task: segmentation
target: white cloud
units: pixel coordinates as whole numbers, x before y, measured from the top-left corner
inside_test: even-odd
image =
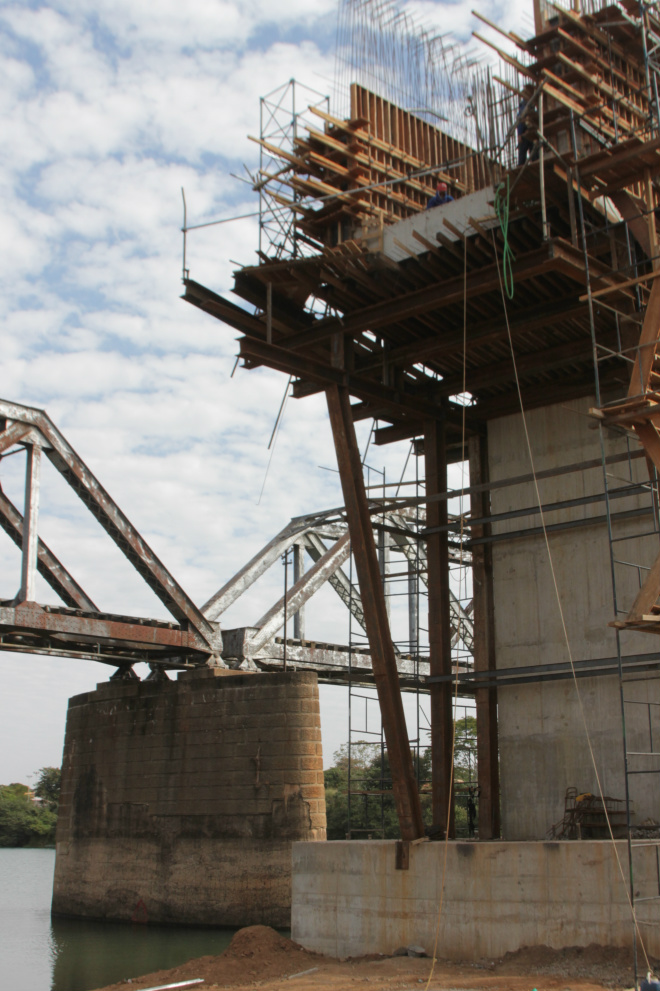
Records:
[[[294,515],[342,503],[334,467],[335,458],[322,395],[288,403],[272,460],[267,444],[286,384],[283,375],[264,369],[231,375],[238,333],[178,299],[181,292],[181,186],[185,187],[191,224],[255,211],[256,195],[229,174],[258,166],[258,148],[246,138],[259,131],[259,97],[292,78],[326,91],[334,73],[334,53],[327,48],[333,32],[335,0],[253,0],[243,3],[215,0],[164,0],[156,6],[141,0],[47,0],[42,5],[6,2],[0,10],[4,33],[0,48],[0,255],[3,361],[0,371],[0,396],[45,408],[90,467],[193,598],[201,604]],[[0,710],[3,740],[0,781],[21,779],[41,765],[59,763],[66,696],[90,688],[109,673],[93,664],[2,655],[4,687]],[[44,471],[42,529],[45,540],[103,608],[163,615],[163,608],[142,581],[131,573],[100,528],[49,466]],[[192,277],[222,293],[230,290],[235,262],[255,264],[258,230],[254,218],[189,233],[188,262]],[[228,624],[253,623],[282,593],[282,568],[277,565],[227,617]],[[308,611],[318,639],[341,640],[348,636],[342,612],[331,593]],[[470,23],[469,4],[420,4],[421,15],[465,32]],[[372,449],[368,460],[392,479],[400,475],[407,449]],[[20,455],[0,463],[2,487],[20,504],[23,464]],[[0,542],[4,597],[16,591],[18,555],[7,539]],[[364,447],[370,425],[361,422],[358,433]],[[268,471],[264,497],[256,503]]]

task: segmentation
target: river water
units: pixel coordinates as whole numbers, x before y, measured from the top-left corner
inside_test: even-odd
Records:
[[[198,956],[221,953],[230,942],[234,930],[146,926],[61,919],[51,919],[50,908],[55,854],[54,850],[0,849],[0,987],[17,991],[86,991],[157,970],[172,967]]]

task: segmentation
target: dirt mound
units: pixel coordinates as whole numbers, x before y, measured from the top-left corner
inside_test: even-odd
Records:
[[[531,947],[524,947],[515,952],[509,953],[499,960],[495,961],[492,968],[496,973],[517,975],[536,974],[587,979],[599,982],[606,986],[617,987],[631,987],[633,983],[633,968],[632,949],[605,947],[595,944],[591,944],[585,947],[574,946],[558,950],[542,945]]]
[[[234,936],[229,946],[222,956],[216,959],[222,968],[223,975],[230,972],[238,976],[227,978],[227,983],[239,983],[238,975],[244,975],[246,981],[291,975],[314,966],[314,961],[318,961],[318,955],[305,950],[302,946],[283,936],[270,927],[258,925],[239,930]]]
[[[298,944],[278,933],[270,927],[258,925],[245,928],[236,932],[228,948],[220,956],[204,956],[168,970],[163,970],[132,980],[128,986],[126,982],[109,986],[103,991],[126,991],[127,986],[137,989],[202,977],[207,984],[220,986],[249,984],[258,981],[294,975],[316,966],[321,957],[304,949]]]

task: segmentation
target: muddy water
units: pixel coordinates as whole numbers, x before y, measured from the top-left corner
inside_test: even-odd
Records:
[[[223,952],[233,935],[233,930],[220,930],[114,924],[51,918],[50,909],[55,850],[0,849],[0,987],[20,991],[86,991],[157,970],[172,967],[199,956]]]

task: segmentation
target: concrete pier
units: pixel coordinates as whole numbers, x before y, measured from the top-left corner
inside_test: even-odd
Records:
[[[557,470],[557,476],[538,481],[540,496],[545,507],[570,499],[576,504],[545,513],[551,561],[543,534],[538,532],[541,516],[533,514],[498,522],[494,528],[498,538],[493,544],[493,583],[496,667],[500,668],[531,667],[616,656],[616,633],[608,624],[615,618],[599,436],[589,415],[593,397],[527,412],[526,421],[535,472]],[[587,728],[604,793],[619,799],[625,798],[624,751],[618,676],[614,675],[579,679],[579,698],[573,680],[539,682],[502,688],[497,695],[502,799],[502,833],[505,840],[541,840],[563,814],[566,788],[598,794],[599,789],[587,739]],[[645,571],[654,562],[659,544],[652,530],[651,500],[648,491],[637,491],[612,500],[611,509],[616,558],[624,563],[616,565],[617,604],[625,612],[631,606]],[[529,474],[532,468],[523,419],[519,414],[488,423],[489,468],[492,481]],[[660,681],[655,673],[648,677],[638,675],[625,694],[636,702],[626,707],[628,750],[642,753],[653,750],[652,739],[660,730]],[[636,773],[629,778],[636,824],[650,817],[660,822],[660,797],[655,773]],[[533,481],[492,491],[492,512],[499,515],[539,505]],[[648,486],[648,471],[644,458],[612,464],[610,486],[625,494],[631,478]],[[623,655],[656,651],[657,637],[643,633],[625,632],[620,639]],[[629,448],[624,434],[605,431],[605,456],[626,456]],[[636,772],[657,769],[657,759],[639,756],[631,765]],[[561,474],[562,467],[596,462],[592,467]],[[536,534],[520,535],[519,530],[537,528]]]
[[[112,682],[70,700],[65,743],[52,908],[55,913],[79,917],[226,926],[257,924],[288,927],[290,919],[292,841],[325,840],[325,810],[317,678],[316,673],[236,674],[206,669],[182,674],[176,682]]]
[[[441,842],[411,846],[409,870],[396,870],[394,841],[337,842],[293,845],[292,938],[309,949],[339,957],[375,953],[390,954],[401,945],[421,945],[432,956],[438,931],[437,957],[459,960],[500,957],[523,946],[545,945],[556,948],[594,944],[631,948],[632,924],[625,885],[618,867],[614,844],[606,841],[505,843],[449,842],[445,874],[445,845]],[[638,906],[638,917],[649,955],[660,956],[660,904],[648,902]],[[637,880],[641,895],[651,892],[656,881],[655,849],[645,849],[646,869]],[[617,842],[616,849],[626,874],[627,858],[625,842]]]

